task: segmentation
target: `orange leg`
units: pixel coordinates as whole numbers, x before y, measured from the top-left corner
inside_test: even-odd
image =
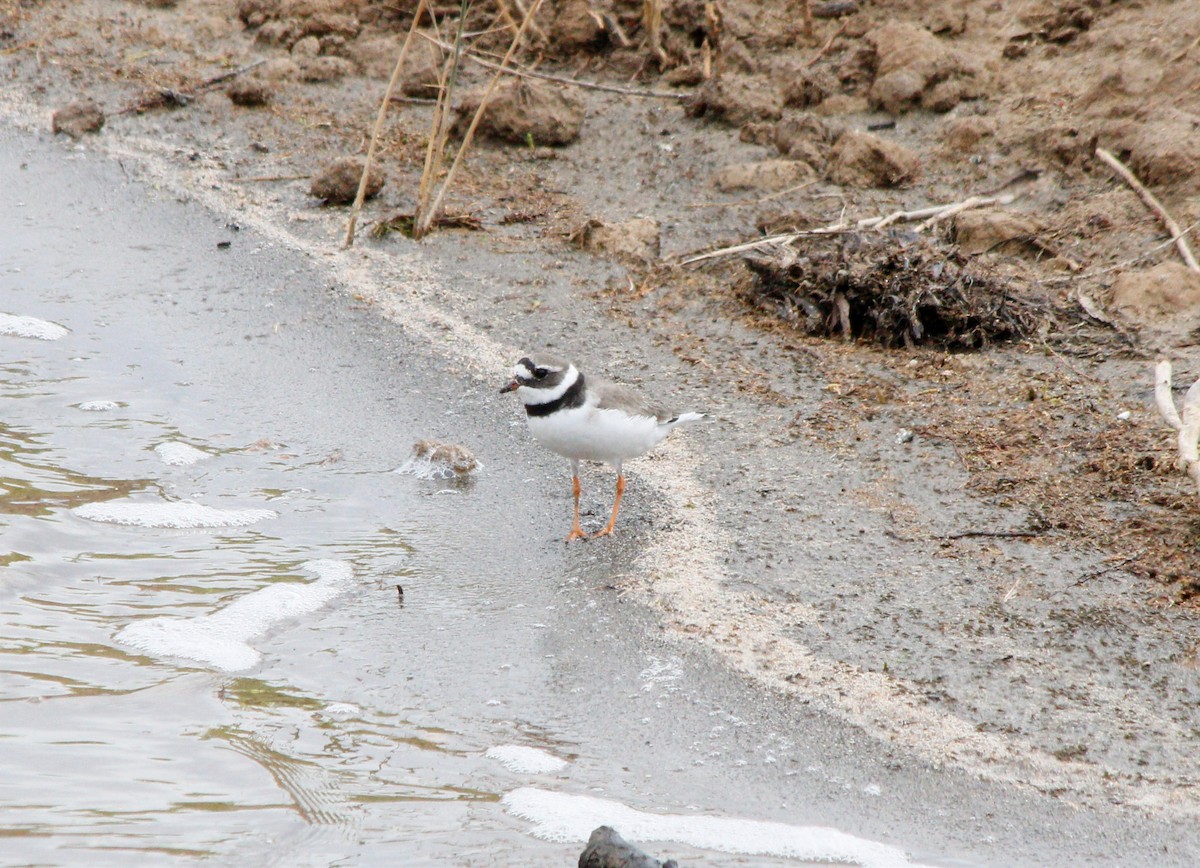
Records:
[[[565,541],[568,542],[578,539],[586,539],[587,535],[580,526],[579,521],[579,505],[581,490],[580,480],[577,474],[573,476],[574,512],[574,518],[573,527]]]
[[[595,534],[593,538],[609,535],[613,534],[616,520],[619,508],[625,487],[625,480],[623,474],[618,473],[616,492],[616,496],[611,516],[607,525],[601,530]]]

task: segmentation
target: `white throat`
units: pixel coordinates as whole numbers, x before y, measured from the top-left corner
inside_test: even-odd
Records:
[[[561,384],[551,389],[536,388],[522,385],[517,390],[518,398],[526,405],[532,405],[545,404],[560,399],[579,379],[578,371],[573,364],[568,366]]]

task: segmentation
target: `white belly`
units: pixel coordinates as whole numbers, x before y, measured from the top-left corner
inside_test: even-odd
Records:
[[[670,428],[649,417],[631,416],[622,411],[584,406],[556,412],[544,417],[531,416],[527,419],[530,431],[537,441],[556,453],[572,459],[606,462],[612,464],[637,457],[647,452],[669,433]]]

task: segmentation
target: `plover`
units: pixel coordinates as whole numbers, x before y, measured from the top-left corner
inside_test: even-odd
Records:
[[[570,459],[573,479],[574,522],[566,541],[588,537],[579,525],[580,462],[585,460],[609,463],[617,472],[616,494],[611,516],[606,526],[593,536],[598,537],[612,534],[625,487],[622,462],[643,455],[660,442],[677,426],[704,418],[704,414],[691,412],[674,414],[652,404],[631,388],[594,378],[587,378],[571,363],[547,355],[539,354],[521,359],[512,369],[510,382],[500,390],[502,394],[515,390],[526,411],[529,430],[535,439],[552,451]]]

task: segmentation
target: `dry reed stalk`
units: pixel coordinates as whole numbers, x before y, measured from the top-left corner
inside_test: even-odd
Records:
[[[427,233],[441,206],[443,200],[472,142],[474,135],[501,77],[507,69],[512,58],[541,5],[542,0],[534,0],[521,23],[500,65],[500,69],[495,72],[467,129],[453,161],[432,203],[428,209],[419,212],[414,223],[414,234],[418,239]]]
[[[424,233],[417,228],[430,210],[429,198],[432,192],[435,179],[440,173],[444,160],[446,143],[449,135],[449,115],[461,59],[465,21],[471,0],[462,0],[455,38],[439,75],[439,94],[431,122],[431,129],[414,212],[414,237],[419,238]],[[432,223],[431,219],[426,222],[426,229]]]
[[[643,5],[642,25],[647,37],[649,47],[658,59],[660,70],[665,69],[668,59],[662,44],[662,36],[663,0],[644,0]]]
[[[515,66],[504,67],[468,50],[463,56],[477,65],[493,70],[499,70],[504,74],[516,77],[532,78],[554,82],[574,87],[635,97],[653,99],[685,100],[689,98],[688,94],[644,89],[629,88],[604,84],[526,69]],[[424,33],[418,33],[417,35],[448,51],[452,46]]]
[[[1136,177],[1121,161],[1108,151],[1102,148],[1096,148],[1095,155],[1112,169],[1136,192],[1146,205],[1162,222],[1174,241],[1180,255],[1189,269],[1200,273],[1200,267],[1189,246],[1183,231],[1161,203]]]
[[[344,243],[345,248],[352,246],[358,217],[364,201],[370,171],[388,107],[398,83],[410,44],[426,6],[426,0],[420,0],[413,18],[413,22],[400,50],[394,70],[379,108],[365,158],[363,171],[352,207]]]
[[[518,24],[512,15],[505,0],[496,0],[496,4],[500,18],[504,21],[505,27],[515,32],[518,28]]]
[[[528,28],[543,42],[547,41],[546,34],[537,24],[533,19],[533,15],[541,4],[538,1],[528,12],[522,0],[512,0],[522,16],[522,28],[526,27],[526,22],[528,22]]]
[[[723,73],[724,55],[722,44],[723,18],[723,12],[718,2],[709,2],[704,5],[705,21],[707,35],[704,42],[705,54],[704,65],[705,79],[714,78],[719,79]]]
[[[1200,380],[1196,381],[1188,390],[1184,398],[1181,413],[1176,407],[1172,394],[1172,364],[1166,360],[1160,360],[1155,367],[1155,402],[1160,414],[1170,427],[1177,431],[1178,465],[1185,470],[1200,490]]]

